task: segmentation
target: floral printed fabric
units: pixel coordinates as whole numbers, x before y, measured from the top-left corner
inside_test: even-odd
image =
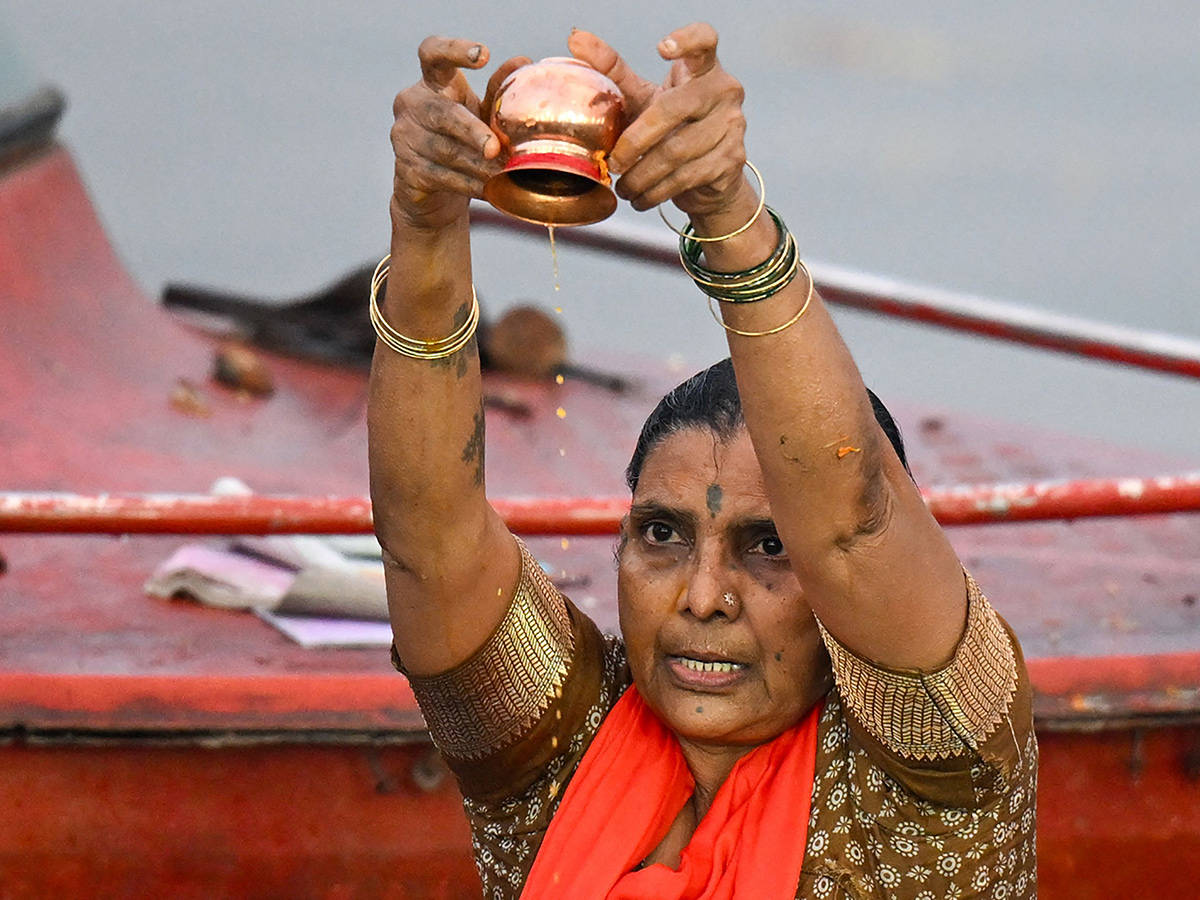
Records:
[[[1036,897],[1035,827],[1037,750],[1032,729],[1025,729],[1021,756],[1005,788],[992,794],[985,806],[977,808],[936,805],[916,797],[875,762],[851,734],[836,690],[828,698],[822,719],[805,862],[797,895],[805,900],[884,900],[958,900],[977,897],[998,900],[1021,900]],[[975,765],[974,779],[986,780],[985,763]]]

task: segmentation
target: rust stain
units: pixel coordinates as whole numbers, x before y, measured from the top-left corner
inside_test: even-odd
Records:
[[[274,393],[275,387],[271,374],[259,355],[249,348],[235,341],[227,341],[220,346],[214,354],[212,377],[215,382],[250,397],[268,397]]]
[[[180,379],[175,384],[169,396],[169,403],[172,408],[181,414],[196,418],[209,418],[212,414],[212,410],[203,392],[193,383],[186,379]]]

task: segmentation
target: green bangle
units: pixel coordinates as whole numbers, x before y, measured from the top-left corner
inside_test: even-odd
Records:
[[[782,220],[774,210],[767,206],[767,211],[775,222],[780,237],[776,248],[767,260],[747,270],[731,273],[714,271],[700,265],[701,246],[686,233],[681,237],[679,253],[682,265],[700,289],[713,299],[731,303],[744,303],[757,302],[773,295],[790,283],[802,265],[794,238]]]

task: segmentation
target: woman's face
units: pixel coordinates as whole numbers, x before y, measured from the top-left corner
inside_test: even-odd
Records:
[[[647,456],[622,535],[618,580],[620,622],[634,680],[645,700],[679,737],[695,743],[753,745],[768,741],[797,722],[830,687],[829,665],[814,619],[774,526],[758,462],[745,429],[723,443],[706,428],[681,431],[663,440]]]

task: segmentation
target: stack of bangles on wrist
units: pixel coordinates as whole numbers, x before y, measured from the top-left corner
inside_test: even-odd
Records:
[[[759,337],[778,333],[789,327],[802,317],[810,305],[814,289],[812,277],[799,257],[795,239],[776,212],[767,206],[767,211],[777,226],[779,241],[774,251],[766,261],[748,270],[730,273],[716,272],[699,265],[702,248],[690,235],[691,226],[685,229],[680,241],[680,258],[685,270],[708,297],[710,310],[715,320],[731,333],[749,337]],[[762,331],[745,331],[731,327],[722,320],[712,300],[738,304],[755,303],[773,296],[790,283],[802,269],[808,282],[808,293],[799,311],[790,319],[777,327]]]
[[[748,337],[760,337],[778,333],[791,326],[803,316],[811,303],[815,287],[811,275],[800,258],[795,239],[777,213],[765,204],[765,187],[761,175],[755,167],[747,162],[748,166],[759,180],[760,202],[754,216],[741,228],[720,237],[698,237],[690,224],[681,231],[666,223],[680,235],[679,254],[683,267],[697,285],[708,297],[710,311],[717,322],[729,332]],[[704,244],[727,240],[747,230],[765,209],[775,223],[779,236],[777,247],[764,262],[747,270],[738,272],[719,272],[703,267],[700,262]],[[808,282],[807,295],[799,311],[782,325],[763,331],[750,332],[737,329],[724,323],[712,300],[734,304],[755,303],[773,296],[789,284],[802,269]]]
[[[377,293],[389,274],[390,253],[380,261],[372,278],[370,294],[370,318],[379,339],[397,353],[414,359],[433,360],[447,358],[462,350],[473,338],[480,319],[480,308],[475,290],[472,284],[472,306],[465,322],[448,337],[433,341],[417,340],[402,334],[394,329],[384,318],[378,306]]]

